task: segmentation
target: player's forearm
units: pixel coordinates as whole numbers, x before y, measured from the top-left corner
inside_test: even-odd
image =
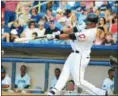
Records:
[[[69,34],[62,34],[60,35],[56,35],[55,37],[56,39],[65,40],[69,39]]]

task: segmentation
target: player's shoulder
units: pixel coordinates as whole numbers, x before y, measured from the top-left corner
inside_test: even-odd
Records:
[[[109,77],[108,79],[107,77],[104,81],[105,83],[106,81],[106,83],[110,81]]]
[[[29,74],[25,73],[27,74],[23,77],[26,78],[30,79],[30,78]]]

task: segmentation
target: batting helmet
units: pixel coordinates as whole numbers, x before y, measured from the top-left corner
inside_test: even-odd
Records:
[[[94,24],[98,23],[98,16],[97,15],[93,13],[89,13],[87,16],[86,20],[85,21],[86,24],[96,23]]]

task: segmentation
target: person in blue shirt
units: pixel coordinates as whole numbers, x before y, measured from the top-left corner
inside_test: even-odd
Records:
[[[105,2],[101,5],[100,9],[103,11],[107,10],[108,9],[112,9],[111,6],[108,1],[103,1]]]
[[[75,3],[73,7],[71,8],[74,10],[75,10],[80,7],[80,1],[75,1]]]
[[[37,24],[41,18],[40,14],[39,16],[38,14],[38,10],[35,8],[33,8],[31,12],[31,19],[33,19]]]
[[[56,11],[59,6],[59,1],[54,1],[54,3],[51,8],[51,9]]]

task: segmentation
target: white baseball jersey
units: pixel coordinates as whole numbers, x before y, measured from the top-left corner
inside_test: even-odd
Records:
[[[70,34],[70,38],[74,40],[71,40],[71,46],[73,51],[74,51],[76,52],[72,52],[67,59],[65,63],[60,76],[55,86],[55,89],[57,89],[57,91],[61,91],[62,89],[65,85],[68,80],[70,75],[72,75],[72,77],[76,85],[77,86],[81,88],[83,89],[81,90],[85,90],[88,94],[93,95],[105,95],[106,91],[99,88],[98,88],[90,83],[88,81],[84,80],[84,76],[85,70],[87,66],[89,63],[90,58],[88,58],[90,54],[92,45],[93,45],[93,42],[95,39],[97,31],[97,28],[93,28],[91,29],[87,29],[80,33],[79,32],[74,34]],[[77,52],[78,51],[80,52]]]
[[[2,81],[2,85],[9,85],[10,86],[9,89],[11,86],[11,79],[7,74],[4,79]]]
[[[106,78],[103,83],[102,88],[103,89],[107,90],[109,94],[113,94],[114,86],[114,80],[109,79],[111,78]]]
[[[71,44],[72,50],[76,51],[76,50],[80,52],[80,53],[84,53],[83,52],[88,55],[90,54],[92,45],[93,45],[93,41],[94,41],[96,36],[97,28],[93,28],[91,29],[87,29],[80,33],[79,32],[75,33],[76,39],[77,40],[71,40]],[[83,41],[81,40],[84,39]]]
[[[24,76],[22,78],[20,73],[16,78],[15,83],[18,87],[19,88],[23,89],[25,87],[28,85],[30,85],[31,81],[30,83],[30,76],[28,74],[24,74],[26,75]]]

